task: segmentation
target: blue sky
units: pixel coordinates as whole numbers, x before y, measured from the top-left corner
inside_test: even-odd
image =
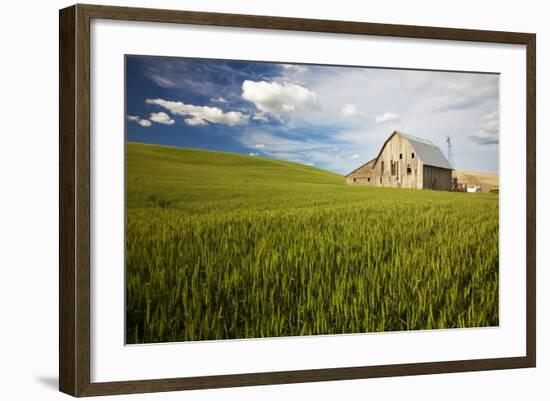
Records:
[[[344,174],[376,156],[384,140],[395,130],[431,140],[447,153],[446,137],[451,136],[455,168],[498,173],[499,109],[499,76],[494,74],[484,74],[349,67],[141,56],[126,56],[126,136],[129,141],[236,152],[254,157],[267,157],[297,162]]]

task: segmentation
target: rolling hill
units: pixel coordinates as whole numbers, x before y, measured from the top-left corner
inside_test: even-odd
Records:
[[[154,175],[158,178],[167,178],[176,177],[209,182],[217,182],[221,184],[232,184],[261,182],[308,183],[344,185],[344,177],[338,174],[303,164],[235,153],[166,146],[135,143],[127,143],[127,168],[136,173],[146,175]],[[188,176],[192,173],[193,177]]]
[[[453,177],[457,177],[459,183],[463,183],[466,185],[474,185],[481,186],[483,192],[487,192],[493,189],[499,189],[499,174],[495,173],[491,173],[470,171],[462,171],[458,170],[453,172]]]

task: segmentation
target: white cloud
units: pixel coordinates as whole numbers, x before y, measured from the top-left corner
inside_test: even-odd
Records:
[[[341,114],[344,116],[355,116],[359,114],[361,114],[360,113],[356,104],[348,103],[341,109]]]
[[[484,145],[491,145],[499,143],[499,114],[498,109],[494,111],[486,114],[481,117],[481,122],[478,130],[471,134],[470,136],[473,140],[479,144]]]
[[[300,85],[292,83],[282,83],[262,81],[254,82],[256,81],[245,80],[242,85],[242,98],[253,103],[257,109],[263,112],[270,113],[276,117],[280,117],[284,114],[298,111],[316,109],[320,108],[316,93]]]
[[[416,95],[421,94],[420,100],[423,109],[429,112],[439,112],[462,111],[474,109],[487,101],[491,102],[498,99],[498,88],[499,88],[497,76],[492,74],[466,74],[442,72],[416,71],[406,71],[404,78],[404,85]]]
[[[158,112],[156,113],[151,113],[149,119],[154,122],[167,125],[173,125],[175,122],[167,113],[163,112]]]
[[[159,86],[165,88],[172,88],[176,86],[176,83],[170,79],[169,79],[158,74],[153,74],[149,77]]]
[[[256,152],[251,152],[250,151],[249,156],[254,156],[252,157],[257,156],[260,154]]]
[[[208,123],[204,120],[200,118],[196,117],[190,117],[192,118],[188,118],[184,119],[185,123],[192,126],[198,126],[207,125]]]
[[[286,70],[291,70],[302,73],[308,71],[308,69],[306,66],[295,64],[281,64],[282,68]]]
[[[133,121],[139,124],[140,126],[145,127],[149,127],[152,125],[151,121],[150,121],[146,119],[143,119],[139,118],[141,117],[128,115],[127,118],[129,121]]]
[[[315,164],[311,162],[310,162],[303,163],[307,166],[315,166]]]
[[[492,122],[496,121],[498,122],[499,115],[499,111],[497,110],[495,110],[482,116],[482,118],[481,118],[483,122]]]
[[[269,121],[264,112],[257,112],[256,114],[255,112],[252,118],[254,120],[265,122],[267,122]]]
[[[233,111],[225,112],[216,107],[190,105],[177,101],[170,101],[158,98],[159,99],[146,99],[146,103],[160,106],[168,110],[173,114],[188,117],[184,121],[190,125],[205,125],[206,123],[223,124],[231,126],[246,124],[248,120],[248,116],[238,111]]]
[[[210,98],[211,102],[220,103],[225,103],[228,101],[224,98],[222,97],[219,97],[215,98]]]
[[[355,160],[359,158],[360,156],[358,154],[354,154],[350,156],[351,161],[352,160]]]
[[[357,161],[351,160],[350,156],[355,148],[347,148],[341,152],[334,152],[335,143],[327,139],[319,141],[308,138],[289,138],[269,132],[260,132],[249,130],[245,130],[238,138],[239,142],[253,152],[257,149],[256,145],[262,145],[261,150],[262,154],[281,160],[286,160],[303,164],[311,163],[317,166],[327,169],[344,173],[352,170],[357,167]]]
[[[149,127],[153,124],[148,120],[142,119],[137,121],[139,125],[141,125],[143,127]]]
[[[265,147],[265,144],[258,144],[254,145],[254,148],[260,149]]]
[[[400,119],[398,115],[394,113],[390,112],[384,112],[384,113],[378,116],[376,116],[375,120],[377,124],[387,123],[394,122],[398,122]]]

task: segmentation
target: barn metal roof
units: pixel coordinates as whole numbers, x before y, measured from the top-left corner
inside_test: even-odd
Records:
[[[453,169],[453,166],[449,162],[439,147],[432,142],[428,140],[409,135],[402,132],[396,131],[396,133],[406,138],[413,148],[418,156],[423,162],[426,165],[448,169]]]

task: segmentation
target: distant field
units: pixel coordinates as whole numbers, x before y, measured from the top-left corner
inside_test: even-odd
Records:
[[[454,171],[452,175],[458,178],[459,183],[463,183],[467,185],[474,185],[481,186],[483,192],[488,192],[492,189],[499,189],[499,175],[496,173],[492,173],[469,171]]]
[[[343,176],[300,164],[235,154],[128,143],[126,162],[127,227],[126,236],[127,342],[134,343],[246,338],[487,326],[498,325],[498,195],[486,193],[472,194],[406,190],[345,185]]]

